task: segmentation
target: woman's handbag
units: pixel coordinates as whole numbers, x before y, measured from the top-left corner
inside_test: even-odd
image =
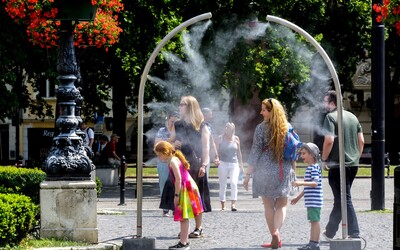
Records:
[[[294,170],[292,169],[291,168],[289,175],[289,195],[291,196],[295,196],[299,191],[299,187],[295,186],[292,185],[293,182],[297,180],[296,174]]]

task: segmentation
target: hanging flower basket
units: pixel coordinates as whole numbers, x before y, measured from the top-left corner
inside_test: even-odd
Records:
[[[110,46],[118,42],[119,34],[123,31],[119,26],[117,14],[123,10],[123,5],[121,0],[2,0],[5,4],[5,9],[8,14],[17,23],[26,25],[28,38],[33,44],[46,48],[57,46],[59,37],[58,29],[62,20],[67,20],[76,21],[74,42],[77,47],[95,46],[98,48],[105,47],[106,49]]]
[[[379,23],[383,22],[386,24],[390,26],[394,26],[397,30],[397,34],[400,35],[400,0],[384,0],[382,5],[378,4],[374,4],[372,8],[373,8],[373,11],[377,14],[376,17],[376,21]]]

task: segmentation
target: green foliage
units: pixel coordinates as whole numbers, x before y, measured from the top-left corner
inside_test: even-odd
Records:
[[[36,216],[39,212],[38,206],[33,203],[29,197],[23,195],[13,194],[0,194],[0,246],[12,245],[17,244],[27,236],[29,231],[33,229],[36,224]]]
[[[103,186],[101,181],[96,175],[96,181],[95,179],[96,185],[96,189],[98,198],[101,194],[102,190],[102,186]]]
[[[9,193],[22,194],[30,197],[35,204],[39,204],[39,200],[40,184],[45,179],[46,175],[42,170],[36,169],[29,169],[13,167],[0,167],[0,193]]]

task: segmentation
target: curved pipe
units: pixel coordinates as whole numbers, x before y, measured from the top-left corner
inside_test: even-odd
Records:
[[[330,59],[324,50],[316,40],[310,35],[305,31],[296,25],[284,19],[269,15],[265,18],[269,21],[277,23],[287,27],[295,31],[307,39],[317,50],[324,60],[329,70],[334,82],[337,99],[338,123],[338,131],[339,153],[339,157],[341,184],[341,200],[342,222],[342,237],[343,239],[347,238],[348,233],[347,222],[347,217],[346,184],[345,186],[346,180],[345,164],[344,155],[344,145],[342,124],[343,116],[342,97],[341,90],[338,77],[335,69]]]
[[[143,176],[143,105],[144,93],[145,85],[149,71],[155,59],[161,50],[170,39],[180,32],[185,28],[197,22],[208,19],[212,17],[212,13],[204,13],[188,20],[181,24],[175,28],[163,38],[154,50],[151,55],[146,64],[143,72],[141,78],[138,95],[138,129],[137,152],[137,198],[137,232],[136,237],[141,238],[142,236],[142,208],[143,186],[142,178]]]

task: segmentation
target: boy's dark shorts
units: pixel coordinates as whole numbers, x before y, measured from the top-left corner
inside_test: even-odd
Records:
[[[312,207],[311,208],[307,208],[307,219],[311,222],[316,222],[320,221],[321,209],[322,208],[318,208]]]

